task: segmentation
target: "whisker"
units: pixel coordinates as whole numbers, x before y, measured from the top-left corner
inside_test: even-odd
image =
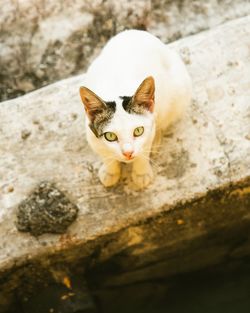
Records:
[[[146,153],[146,154],[161,155],[161,151],[152,149],[148,149],[150,150],[144,150],[142,151]]]
[[[153,167],[157,170],[161,169],[160,168],[159,164],[158,164],[153,160],[151,160],[153,159],[149,157],[144,155],[141,155],[139,156],[146,160],[150,162]]]

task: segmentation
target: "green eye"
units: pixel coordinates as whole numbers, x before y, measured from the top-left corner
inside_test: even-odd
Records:
[[[144,132],[144,127],[142,126],[140,127],[138,127],[134,129],[134,136],[137,137],[141,136]]]
[[[108,132],[104,133],[104,136],[106,140],[111,142],[119,140],[118,139],[118,138],[115,133],[111,132]]]

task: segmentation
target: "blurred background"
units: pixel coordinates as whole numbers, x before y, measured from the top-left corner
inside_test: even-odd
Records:
[[[0,101],[7,100],[24,94],[30,91],[56,81],[85,71],[88,65],[110,37],[123,30],[133,28],[147,30],[156,35],[166,43],[203,31],[230,20],[250,14],[250,0],[211,0],[207,1],[199,0],[132,0],[128,1],[116,0],[0,0]]]

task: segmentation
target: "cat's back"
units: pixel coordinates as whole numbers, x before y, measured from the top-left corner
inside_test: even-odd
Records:
[[[119,52],[120,55],[123,51],[126,55],[130,54],[132,55],[135,53],[141,53],[142,51],[146,52],[152,50],[161,48],[165,45],[156,37],[146,31],[138,30],[126,30],[120,33],[119,33],[108,41],[106,45],[103,50],[103,53],[110,53],[110,50],[115,52]]]
[[[173,50],[169,48],[158,38],[145,31],[132,30],[122,32],[110,39],[100,54],[94,61],[88,69],[85,82],[85,86],[92,90],[99,96],[106,101],[117,101],[122,96],[132,96],[143,80],[147,77],[152,76],[155,82],[155,112],[159,121],[158,123],[162,128],[166,125],[165,121],[167,115],[169,121],[173,120],[183,109],[190,101],[192,92],[191,81],[184,64],[178,54]],[[174,113],[170,112],[174,107]]]
[[[137,70],[142,66],[145,68],[146,65],[150,66],[149,62],[151,62],[156,59],[159,55],[160,51],[166,47],[158,38],[145,31],[135,30],[128,30],[120,33],[110,39],[103,49],[99,57],[95,61],[90,68],[90,70],[94,70],[95,68],[102,67],[109,70],[120,71],[124,71],[122,72]]]
[[[166,64],[166,46],[157,38],[146,31],[134,30],[127,30],[118,34],[109,40],[99,55],[90,66],[87,73],[88,75],[88,83],[89,87],[94,89],[98,92],[110,92],[109,87],[118,92],[122,92],[120,89],[127,88],[132,90],[124,90],[123,94],[128,94],[133,91],[134,92],[138,85],[145,77],[150,75],[157,76],[163,69]],[[129,84],[123,84],[129,81]]]

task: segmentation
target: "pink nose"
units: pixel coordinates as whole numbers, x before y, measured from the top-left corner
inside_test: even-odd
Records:
[[[132,155],[134,151],[124,151],[123,154],[128,160],[132,159]]]

